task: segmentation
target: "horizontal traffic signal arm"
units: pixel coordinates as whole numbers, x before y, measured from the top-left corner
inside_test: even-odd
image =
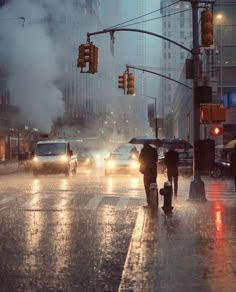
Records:
[[[174,44],[191,53],[194,53],[190,49],[184,46],[183,45],[172,40],[163,36],[149,31],[137,29],[123,28],[112,28],[110,29],[103,29],[105,30],[89,33],[88,31],[87,36],[87,42],[90,42],[90,36],[107,33],[110,33],[113,37],[114,33],[114,32],[121,31],[137,32],[151,35],[165,40]]]
[[[185,87],[189,89],[191,89],[193,88],[179,81],[169,77],[156,72],[144,69],[144,68],[132,66],[130,65],[126,65],[127,70],[129,68],[139,70],[143,72],[151,73],[152,74],[157,75],[164,78],[172,81],[184,86]]]

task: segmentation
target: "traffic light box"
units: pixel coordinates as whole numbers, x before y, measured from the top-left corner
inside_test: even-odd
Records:
[[[203,47],[209,47],[213,45],[213,16],[212,11],[211,11],[208,9],[204,9],[201,13],[201,42]]]
[[[214,126],[210,128],[210,136],[219,136],[223,134],[223,130],[222,126]]]
[[[126,75],[124,72],[122,75],[121,73],[118,77],[118,88],[124,89],[125,91],[126,87]]]
[[[127,73],[127,95],[133,95],[135,94],[134,81],[134,74],[132,73]]]
[[[83,44],[79,46],[78,52],[77,67],[80,68],[81,68],[81,73],[91,73],[93,74],[97,72],[98,60],[98,48],[94,45],[91,43],[86,43],[88,44]],[[85,68],[89,69],[85,72],[82,70]],[[87,65],[88,63],[88,67]]]

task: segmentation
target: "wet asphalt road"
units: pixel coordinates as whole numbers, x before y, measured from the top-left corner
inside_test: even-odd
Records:
[[[0,197],[0,255],[1,259],[0,272],[0,291],[117,291],[120,282],[126,256],[139,208],[145,201],[140,177],[134,177],[126,176],[105,178],[102,170],[98,170],[94,173],[81,172],[74,176],[67,178],[62,175],[41,176],[35,179],[31,173],[21,173],[0,177],[1,190]]]
[[[102,169],[90,173],[82,172],[74,176],[52,175],[35,178],[29,173],[19,173],[0,177],[0,255],[1,259],[0,272],[0,291],[118,291],[118,287],[123,291],[231,291],[236,283],[232,282],[236,268],[234,264],[236,258],[234,229],[235,223],[235,194],[232,181],[225,178],[206,181],[208,201],[204,206],[196,207],[187,203],[189,179],[180,179],[178,202],[174,202],[174,217],[167,222],[160,208],[157,217],[153,218],[140,207],[145,201],[141,176],[133,177],[128,176],[104,177]],[[159,174],[158,181],[159,189],[166,178]],[[215,249],[219,251],[216,257],[214,253]],[[226,289],[228,278],[231,282]],[[224,233],[222,227],[227,226]],[[227,248],[228,253],[223,252]]]

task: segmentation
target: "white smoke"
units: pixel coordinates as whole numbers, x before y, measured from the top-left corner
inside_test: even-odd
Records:
[[[1,64],[4,64],[8,72],[8,77],[7,86],[10,91],[12,103],[19,106],[21,112],[28,121],[36,127],[44,131],[49,131],[52,124],[52,119],[62,115],[64,111],[62,98],[62,94],[55,85],[55,81],[60,80],[60,69],[57,60],[58,56],[56,46],[48,34],[46,24],[41,20],[45,19],[46,13],[43,7],[38,5],[38,1],[34,2],[29,0],[16,0],[11,2],[0,10],[1,25],[0,36],[0,42]],[[26,21],[18,18],[24,17]]]

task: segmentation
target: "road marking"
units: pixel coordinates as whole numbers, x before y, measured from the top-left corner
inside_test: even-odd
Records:
[[[101,196],[98,196],[91,198],[87,204],[85,205],[84,209],[96,209],[101,201],[102,201],[103,197]]]
[[[7,203],[15,199],[16,196],[10,196],[12,197],[7,197],[1,200],[0,201],[0,205],[6,204]]]
[[[119,198],[119,199],[116,205],[116,209],[122,210],[123,209],[127,208],[128,202],[129,202],[129,198],[121,198],[123,197]]]

